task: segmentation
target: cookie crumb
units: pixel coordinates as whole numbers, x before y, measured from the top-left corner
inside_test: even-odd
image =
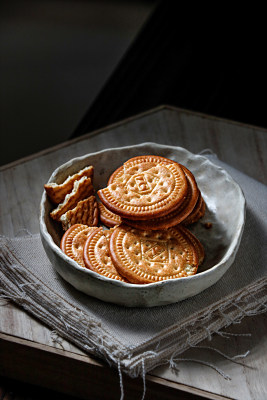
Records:
[[[206,222],[205,224],[204,222],[204,227],[207,229],[211,229],[212,227],[212,223],[210,222]]]

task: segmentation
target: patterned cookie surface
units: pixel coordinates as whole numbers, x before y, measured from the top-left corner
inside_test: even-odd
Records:
[[[111,230],[104,230],[101,228],[96,228],[96,230],[89,235],[84,246],[83,256],[86,267],[106,277],[126,282],[126,281],[119,273],[115,267],[110,257],[109,246],[109,242],[111,234]]]
[[[171,160],[161,156],[150,156],[144,155],[146,156],[137,156],[132,158],[127,161],[121,166],[116,169],[110,176],[108,181],[108,185],[109,185],[117,181],[120,183],[122,174],[125,173],[133,167],[134,167],[135,169],[137,164],[141,163],[141,165],[138,167],[140,172],[147,169],[147,166],[144,165],[144,168],[142,168],[142,164],[143,161],[147,163],[152,162],[151,166],[154,166],[154,161],[163,163],[168,164],[173,163],[175,162]]]
[[[72,175],[67,178],[62,184],[50,183],[44,185],[44,187],[48,196],[51,200],[53,203],[58,204],[64,201],[65,196],[71,192],[73,188],[75,181],[79,180],[80,179],[84,176],[93,179],[94,170],[93,166],[89,166]]]
[[[198,255],[190,239],[177,227],[164,230],[147,231],[143,230],[138,230],[125,225],[122,225],[114,229],[110,241],[110,252],[113,262],[120,274],[133,283],[150,283],[170,279],[185,277],[193,275],[197,272],[198,262]]]
[[[110,210],[116,214],[129,219],[149,219],[165,215],[175,209],[184,199],[187,193],[187,180],[181,166],[176,162],[156,156],[143,156],[141,157],[136,157],[127,161],[122,168],[118,168],[113,175],[111,182],[107,187],[98,191],[99,196],[104,205]]]
[[[94,230],[98,228],[94,227],[89,227],[85,225],[81,224],[75,224],[68,229],[63,236],[61,240],[61,246],[60,244],[61,249],[64,253],[82,266],[85,267],[83,259],[83,251],[84,245],[88,236]]]
[[[98,226],[98,220],[99,214],[98,205],[94,194],[86,199],[79,202],[76,207],[68,211],[59,218],[62,224],[63,229],[66,230],[71,226],[78,223],[83,224],[89,226]]]
[[[195,179],[193,175],[186,167],[182,166],[186,176],[188,183],[188,189],[187,194],[184,200],[175,210],[164,216],[147,220],[135,220],[123,219],[123,222],[129,225],[138,229],[150,230],[165,229],[179,224],[191,213],[195,206],[197,202],[199,195],[199,190],[196,183]]]

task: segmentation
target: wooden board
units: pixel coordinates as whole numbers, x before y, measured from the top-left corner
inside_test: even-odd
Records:
[[[0,169],[0,234],[11,236],[21,233],[21,229],[24,225],[31,233],[39,232],[39,204],[44,184],[56,167],[74,157],[106,148],[135,144],[147,141],[180,146],[196,153],[208,148],[217,154],[219,158],[261,182],[267,183],[267,132],[261,129],[169,107],[163,106],[101,130],[55,147],[5,166]],[[119,383],[118,372],[86,355],[70,343],[63,341],[63,349],[52,340],[50,330],[15,305],[1,301],[0,314],[0,374],[53,388],[60,391],[82,397],[105,398],[103,392],[107,386],[115,388],[107,391],[107,398],[119,398]],[[175,374],[166,366],[158,368],[147,377],[148,387],[148,396],[154,394],[154,398],[174,398],[181,392],[213,399],[225,398],[242,399],[259,399],[267,398],[266,368],[267,362],[267,322],[265,314],[256,317],[246,318],[243,322],[228,329],[229,333],[238,334],[251,333],[252,336],[233,336],[229,339],[216,336],[211,342],[207,341],[201,345],[214,347],[231,356],[245,353],[249,348],[251,352],[243,361],[251,367],[246,367],[232,362],[210,349],[192,349],[182,356],[188,359],[202,359],[222,370],[232,378],[227,380],[210,367],[194,362],[185,361],[180,363],[181,369],[179,374]],[[134,397],[138,392],[141,399],[143,384],[141,380],[134,380],[124,377],[125,387]],[[68,379],[62,379],[57,371],[63,369]],[[94,385],[85,389],[85,379]],[[46,366],[40,369],[40,364]]]

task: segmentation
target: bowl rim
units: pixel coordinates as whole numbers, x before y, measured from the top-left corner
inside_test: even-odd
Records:
[[[153,142],[145,142],[137,145],[109,148],[95,152],[86,154],[81,156],[75,157],[60,165],[54,170],[49,179],[48,183],[54,182],[56,177],[60,171],[80,161],[82,161],[90,156],[96,156],[105,153],[116,151],[120,151],[134,148],[137,149],[146,146],[153,146],[159,150],[163,148],[184,152],[191,157],[204,161],[213,168],[215,168],[223,174],[227,176],[228,180],[236,189],[242,202],[240,209],[238,228],[235,233],[234,237],[225,253],[218,263],[206,270],[189,277],[183,277],[175,279],[169,279],[151,283],[141,284],[143,285],[123,282],[103,276],[91,270],[84,268],[72,259],[62,252],[59,246],[57,246],[47,229],[45,222],[45,203],[47,200],[47,196],[45,190],[43,191],[40,204],[40,217],[39,219],[41,236],[57,255],[69,264],[72,268],[84,274],[105,282],[111,283],[116,286],[128,288],[133,288],[138,291],[142,291],[146,288],[157,287],[175,282],[183,282],[196,281],[207,277],[212,274],[229,260],[229,259],[237,250],[243,233],[245,221],[245,212],[246,204],[244,195],[242,190],[236,181],[232,178],[230,174],[221,167],[215,164],[201,154],[195,154],[182,147],[155,143]]]

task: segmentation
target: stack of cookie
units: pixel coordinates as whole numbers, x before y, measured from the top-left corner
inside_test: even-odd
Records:
[[[130,159],[126,162],[113,173],[109,179],[107,187],[99,191],[98,194],[103,204],[100,209],[100,217],[103,222],[108,214],[107,222],[111,219],[112,213],[116,215],[114,219],[116,223],[119,216],[123,222],[130,226],[140,229],[147,229],[151,230],[160,229],[165,229],[182,223],[187,225],[195,222],[205,214],[205,204],[193,175],[186,167],[171,160],[157,156],[141,156]]]
[[[164,280],[179,278],[194,275],[204,258],[204,250],[199,240],[184,226],[198,220],[205,213],[205,204],[193,175],[187,168],[176,162],[163,157],[155,156],[141,156],[130,159],[121,166],[110,176],[107,187],[97,191],[101,201],[98,205],[101,223],[111,229],[104,229],[91,221],[84,222],[80,219],[75,209],[84,210],[83,199],[73,208],[66,213],[64,203],[51,213],[51,218],[60,215],[57,219],[63,223],[63,229],[68,228],[61,241],[61,249],[81,265],[109,278],[137,284],[158,282]]]

